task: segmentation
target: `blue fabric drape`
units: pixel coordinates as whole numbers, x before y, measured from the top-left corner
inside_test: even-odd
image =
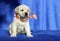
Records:
[[[37,20],[33,19],[30,19],[30,24],[31,30],[35,31],[38,30],[60,30],[60,0],[12,0],[14,1],[10,0],[0,0],[0,29],[3,30],[8,30],[8,27],[11,22],[12,22],[14,15],[13,17],[14,13],[14,8],[19,5],[24,4],[28,5],[30,7],[31,11],[31,15],[35,13],[36,13],[37,17]]]

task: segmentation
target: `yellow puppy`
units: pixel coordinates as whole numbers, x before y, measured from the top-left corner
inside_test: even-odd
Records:
[[[33,34],[32,36],[30,29],[29,21],[28,17],[29,19],[30,10],[28,6],[24,5],[19,5],[21,6],[17,6],[15,9],[15,14],[13,22],[10,24],[9,28],[9,32],[11,37],[16,37],[18,33],[26,33],[27,37],[33,37]],[[35,15],[32,17],[30,15],[30,19],[31,18],[37,17]]]

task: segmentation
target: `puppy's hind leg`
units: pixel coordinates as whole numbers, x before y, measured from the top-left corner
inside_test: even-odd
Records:
[[[13,33],[12,32],[11,24],[10,23],[9,30],[9,34]]]
[[[10,28],[9,29],[10,35],[11,33],[10,37],[16,37],[17,32],[16,34],[16,28],[17,28],[16,24],[12,23]]]

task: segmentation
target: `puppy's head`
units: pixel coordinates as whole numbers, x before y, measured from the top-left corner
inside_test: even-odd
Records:
[[[24,5],[19,5],[21,6],[17,6],[15,9],[16,14],[19,15],[20,18],[24,20],[28,19],[30,12],[30,10],[28,6]]]

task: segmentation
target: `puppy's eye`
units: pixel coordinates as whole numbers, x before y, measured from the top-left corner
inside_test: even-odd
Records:
[[[23,9],[20,11],[25,11]]]
[[[31,12],[29,10],[26,11]]]

